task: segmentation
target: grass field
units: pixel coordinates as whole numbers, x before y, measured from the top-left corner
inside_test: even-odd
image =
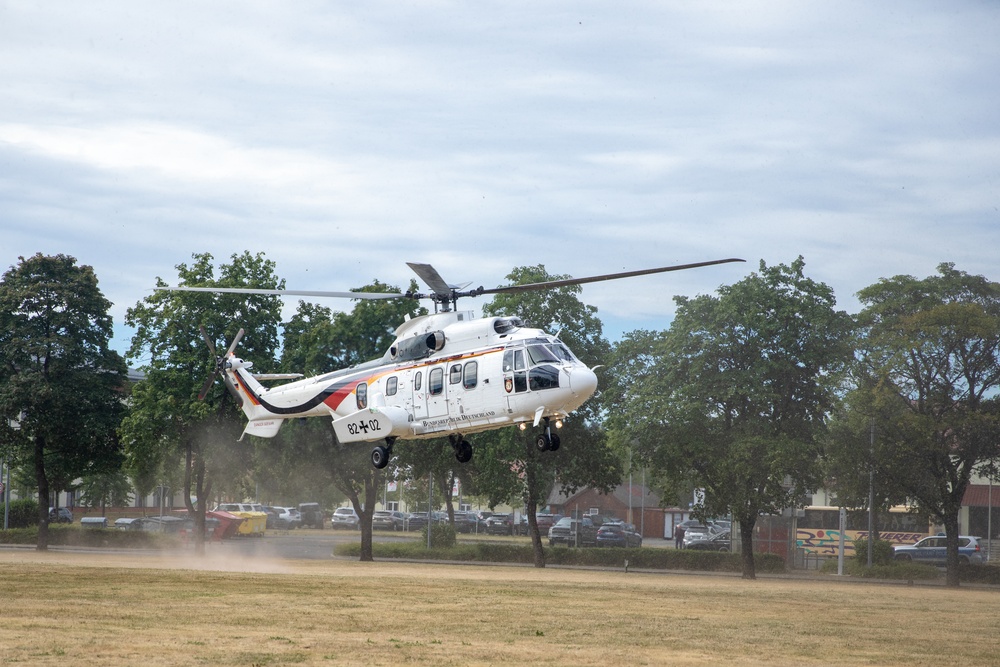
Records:
[[[771,578],[745,582],[737,577],[498,566],[463,566],[333,560],[325,561],[181,560],[176,557],[0,551],[0,664],[49,665],[623,665],[883,665],[1000,664],[1000,591]]]

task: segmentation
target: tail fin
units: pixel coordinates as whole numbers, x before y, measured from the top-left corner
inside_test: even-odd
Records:
[[[268,438],[274,437],[278,432],[283,422],[283,418],[268,411],[262,404],[261,398],[269,391],[248,371],[252,364],[230,355],[225,365],[225,378],[227,386],[248,419],[248,423],[241,438],[247,434]]]

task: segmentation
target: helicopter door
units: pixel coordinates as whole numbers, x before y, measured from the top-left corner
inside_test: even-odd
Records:
[[[444,367],[438,366],[429,369],[427,378],[426,397],[426,417],[431,418],[443,416],[448,414],[448,409],[444,373]]]
[[[411,409],[414,419],[424,419],[427,415],[427,410],[426,389],[423,385],[424,375],[424,371],[418,370],[413,372],[411,386],[412,384],[412,398],[409,407]]]
[[[527,392],[528,388],[527,373],[527,367],[525,359],[525,352],[523,348],[505,349],[503,360],[504,392],[507,398],[508,407],[509,411],[515,413],[519,412],[521,400]]]

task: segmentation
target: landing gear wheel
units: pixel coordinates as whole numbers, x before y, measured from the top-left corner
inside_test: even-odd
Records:
[[[463,464],[469,462],[473,456],[473,449],[470,443],[463,439],[456,444],[455,451],[455,455],[458,462]]]
[[[560,446],[560,438],[558,434],[552,433],[549,437],[549,451],[557,451]]]
[[[389,450],[385,447],[379,445],[379,446],[374,447],[371,453],[371,462],[376,469],[383,469],[388,465],[390,458]]]
[[[536,439],[536,447],[538,451],[542,452],[549,451],[551,444],[549,438],[544,434],[540,434]]]

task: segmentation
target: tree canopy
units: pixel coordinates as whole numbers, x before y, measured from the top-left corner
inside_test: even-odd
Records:
[[[948,545],[948,584],[958,586],[958,515],[972,475],[1000,455],[1000,402],[996,396],[1000,385],[1000,284],[957,270],[950,262],[938,266],[938,274],[924,279],[903,275],[883,280],[858,292],[864,307],[858,318],[862,331],[858,362],[874,380],[868,391],[879,416],[876,422],[876,465],[912,501],[944,526]]]
[[[215,482],[229,485],[232,491],[241,490],[253,459],[249,441],[238,441],[243,425],[242,415],[221,383],[216,383],[204,401],[197,400],[202,383],[215,371],[215,359],[205,345],[200,330],[203,326],[220,354],[242,327],[249,333],[240,341],[240,355],[255,363],[255,370],[266,372],[274,368],[281,306],[280,297],[169,291],[156,291],[126,312],[126,323],[137,328],[127,356],[143,362],[144,378],[133,388],[131,409],[121,428],[132,468],[147,476],[179,460],[184,470],[184,501],[195,521],[195,537],[198,550],[203,549],[205,511]],[[181,286],[283,288],[283,282],[276,277],[274,263],[262,256],[245,252],[220,267],[221,278],[216,279],[211,254],[194,254],[194,264],[176,266]],[[163,288],[166,284],[158,277],[157,284]]]
[[[107,460],[116,458],[120,448],[115,432],[123,413],[128,371],[121,356],[109,348],[112,332],[111,304],[102,293],[92,266],[78,265],[75,258],[65,255],[45,256],[40,253],[7,270],[0,285],[0,412],[17,460],[30,461],[34,469],[39,501],[38,549],[47,550],[50,479],[58,479],[57,492],[78,476],[105,469]],[[18,425],[13,433],[11,423]]]
[[[836,308],[832,289],[805,276],[801,257],[790,265],[767,266],[762,260],[759,270],[734,285],[719,287],[718,296],[676,297],[677,313],[669,330],[663,333],[637,332],[626,337],[616,349],[614,360],[616,397],[609,419],[617,440],[643,456],[667,493],[690,485],[704,490],[703,507],[696,508],[707,517],[731,515],[740,524],[744,577],[755,577],[752,553],[753,528],[759,515],[778,512],[799,502],[805,491],[820,484],[820,444],[817,436],[836,399],[836,374],[850,357],[851,318]]]

